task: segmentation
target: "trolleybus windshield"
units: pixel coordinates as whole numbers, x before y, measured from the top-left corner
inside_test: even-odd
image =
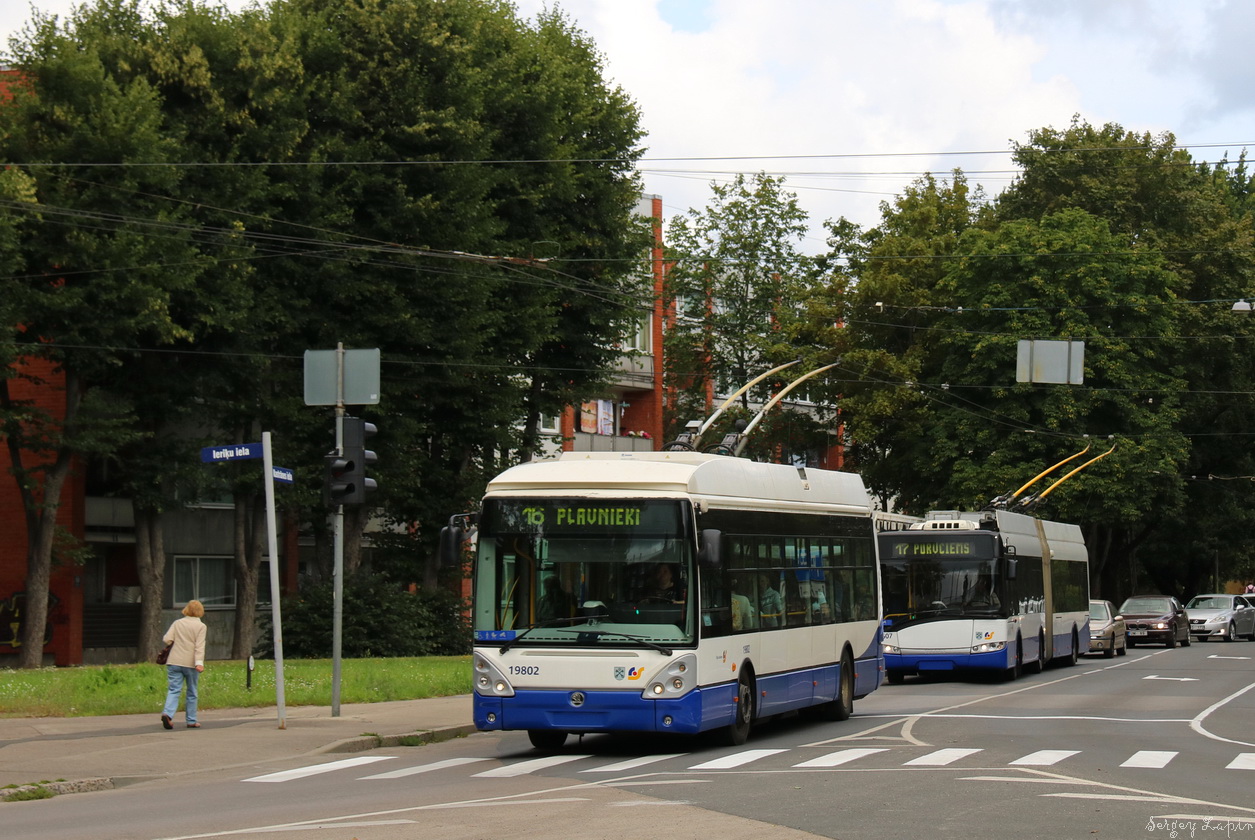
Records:
[[[939,616],[1008,616],[1006,587],[999,574],[995,538],[988,534],[970,534],[960,535],[899,532],[880,536],[882,577],[884,590],[885,617],[896,626],[914,619]]]
[[[695,578],[688,502],[667,500],[566,498],[562,499],[493,499],[484,500],[476,551],[474,627],[477,641],[514,645],[628,647],[694,643],[695,639],[690,582]]]

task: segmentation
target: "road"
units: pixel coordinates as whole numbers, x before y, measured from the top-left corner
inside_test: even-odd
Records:
[[[632,736],[572,738],[559,754],[544,756],[532,749],[523,733],[480,734],[439,744],[219,772],[214,771],[119,790],[0,805],[2,836],[32,840],[76,838],[356,838],[362,840],[405,838],[695,838],[793,840],[804,838],[1060,838],[1255,837],[1255,643],[1207,643],[1174,650],[1138,647],[1121,659],[1091,658],[1010,683],[961,678],[911,679],[859,701],[847,723],[818,723],[792,716],[760,724],[743,748],[716,746],[708,740]]]

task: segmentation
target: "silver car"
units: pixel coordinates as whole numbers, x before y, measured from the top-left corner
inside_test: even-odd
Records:
[[[1122,656],[1127,653],[1127,639],[1125,622],[1123,616],[1117,614],[1111,602],[1103,600],[1089,601],[1090,621],[1090,638],[1089,653],[1095,653],[1101,651],[1105,657]]]
[[[1190,635],[1197,640],[1217,638],[1232,642],[1239,638],[1255,641],[1255,604],[1242,595],[1216,594],[1204,594],[1193,597],[1187,605]]]

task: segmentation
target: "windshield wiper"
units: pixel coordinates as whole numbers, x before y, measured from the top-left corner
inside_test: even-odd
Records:
[[[546,628],[556,626],[562,624],[569,624],[586,620],[584,616],[577,616],[573,617],[562,617],[530,625],[512,639],[504,643],[499,650],[499,654],[504,654],[516,643],[533,630]]]
[[[617,631],[595,630],[570,630],[566,632],[573,632],[577,633],[581,636],[590,636],[599,638],[608,635],[615,636],[637,642],[652,649],[659,651],[665,655],[670,656],[673,651],[669,648],[665,647],[640,636],[623,633]]]

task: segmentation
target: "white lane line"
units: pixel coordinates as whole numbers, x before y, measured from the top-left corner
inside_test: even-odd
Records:
[[[690,770],[704,770],[727,769],[738,767],[756,760],[787,751],[782,749],[759,749],[757,750],[749,750],[705,762],[689,767]]]
[[[686,753],[670,754],[654,755],[635,758],[600,767],[592,768],[580,771],[584,773],[618,773],[654,763],[675,758],[683,757]]]
[[[1075,750],[1040,750],[1010,762],[1012,766],[1051,766],[1080,752]]]
[[[1173,751],[1150,751],[1145,750],[1136,752],[1119,767],[1161,769],[1180,753]]]
[[[887,751],[887,748],[860,748],[856,749],[846,749],[831,753],[794,765],[795,768],[815,768],[839,766],[870,755]]]
[[[363,777],[359,780],[381,780],[402,778],[419,774],[467,764],[490,760],[486,758],[463,757],[465,758],[455,758],[387,772]]]
[[[273,773],[242,780],[248,782],[284,782],[335,771],[347,768],[395,758],[394,756],[363,756],[322,764]]]
[[[1241,753],[1228,764],[1225,769],[1236,769],[1255,770],[1255,753]]]
[[[505,778],[526,775],[547,768],[583,759],[589,758],[589,755],[560,755],[534,759],[501,767],[475,774],[474,777],[487,778]]]
[[[968,749],[951,748],[939,750],[906,762],[904,766],[944,766],[971,755],[981,752],[981,749]]]

